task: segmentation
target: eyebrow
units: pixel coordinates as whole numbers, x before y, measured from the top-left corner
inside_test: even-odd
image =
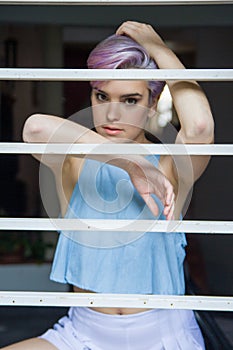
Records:
[[[138,93],[132,93],[123,95],[120,96],[124,98],[129,97],[133,97],[137,96],[142,97],[142,94]]]
[[[132,97],[136,97],[137,96],[142,97],[142,94],[136,92],[136,93],[125,94],[120,96],[122,98]],[[106,92],[97,88],[94,88],[94,90],[96,90],[98,92],[102,93],[106,95],[108,95]]]

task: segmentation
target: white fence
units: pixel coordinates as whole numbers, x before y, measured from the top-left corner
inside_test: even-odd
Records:
[[[150,308],[167,308],[205,310],[233,311],[233,297],[191,296],[123,295],[101,294],[65,293],[43,292],[0,292],[0,305],[57,306],[131,307]],[[15,80],[20,81],[24,80],[57,81],[118,79],[119,80],[157,80],[194,79],[200,81],[233,81],[233,69],[203,69],[171,70],[162,69],[157,71],[133,70],[92,70],[82,69],[78,70],[66,69],[7,69],[0,69],[0,80]],[[190,0],[148,0],[142,1],[132,0],[68,0],[64,1],[50,0],[0,0],[0,5],[112,5],[194,5],[217,4],[233,4],[232,0]],[[98,150],[98,154],[120,154],[122,145],[111,145],[107,150],[93,145],[71,145],[67,153],[68,145],[52,145],[38,144],[8,143],[0,143],[0,154],[28,154],[35,153],[69,154],[87,153]],[[0,218],[0,230],[44,230],[53,231],[59,229],[68,230],[75,226],[77,229],[77,220],[57,219],[22,218]],[[233,234],[233,221],[183,221],[179,222],[174,221],[174,232],[181,231],[203,234]],[[124,145],[124,152],[128,154],[147,154],[153,152],[160,154],[183,154],[184,148],[177,145],[143,145]],[[185,145],[185,153],[192,155],[233,155],[233,145],[228,144],[224,145]],[[78,221],[79,229],[91,231],[96,225],[100,230],[104,228],[113,227],[119,231],[126,230],[125,226],[116,221],[103,220],[96,222],[92,220],[85,220],[86,222]],[[134,225],[130,224],[130,229],[137,231],[143,230],[149,224],[146,220]],[[154,226],[155,231],[164,232],[166,228],[166,222],[157,221]]]

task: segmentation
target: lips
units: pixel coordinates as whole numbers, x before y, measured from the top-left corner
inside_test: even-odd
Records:
[[[106,134],[111,135],[116,135],[120,134],[123,130],[122,129],[111,126],[104,126],[103,129],[105,130]]]

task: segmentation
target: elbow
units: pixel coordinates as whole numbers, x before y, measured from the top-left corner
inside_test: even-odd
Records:
[[[196,133],[196,138],[198,143],[204,143],[206,144],[213,143],[214,139],[214,123],[212,118],[208,120],[203,122],[198,123]]]
[[[212,117],[210,118],[205,119],[207,120],[200,120],[195,122],[195,125],[191,128],[185,133],[185,139],[186,143],[192,143],[209,144],[214,142],[214,122]]]
[[[42,120],[42,116],[38,114],[34,114],[30,116],[26,121],[23,128],[22,137],[24,142],[38,142],[39,136],[42,132],[43,126]]]

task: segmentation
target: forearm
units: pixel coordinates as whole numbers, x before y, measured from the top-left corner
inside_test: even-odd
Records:
[[[42,114],[34,114],[27,119],[24,126],[23,131],[23,138],[24,142],[37,143],[99,143],[103,143],[107,141],[104,138],[93,131],[79,124],[66,119],[60,117]]]
[[[54,143],[83,144],[87,143],[98,144],[103,144],[103,147],[106,147],[106,144],[111,142],[97,133],[77,123],[55,116],[40,114],[36,114],[29,117],[26,122],[23,129],[23,138],[24,142],[35,143]],[[97,155],[89,153],[84,156],[87,158],[105,162],[107,162],[112,165],[117,166],[129,172],[132,168],[132,164],[135,162],[139,164],[143,164],[146,162],[143,156],[111,155]],[[83,155],[75,155],[78,157],[83,157]]]

